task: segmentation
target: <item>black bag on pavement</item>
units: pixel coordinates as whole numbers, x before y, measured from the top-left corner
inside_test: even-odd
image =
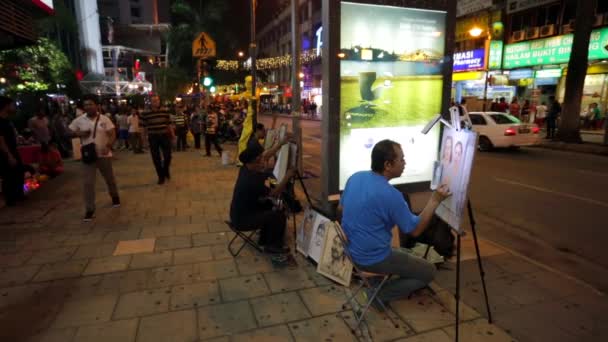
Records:
[[[93,142],[85,145],[81,146],[81,157],[82,161],[86,164],[90,164],[95,163],[98,158],[96,150],[96,146],[94,141],[96,136],[97,125],[101,114],[98,114],[98,116],[95,122],[95,124],[93,134]]]

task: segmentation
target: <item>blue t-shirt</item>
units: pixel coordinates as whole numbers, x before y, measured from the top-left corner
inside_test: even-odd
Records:
[[[392,229],[396,224],[404,233],[410,233],[415,229],[421,219],[411,212],[401,193],[390,184],[385,177],[371,171],[363,171],[353,174],[348,180],[341,198],[341,204],[343,208],[342,225],[349,242],[348,249],[355,263],[364,266],[376,264],[386,259],[390,255],[391,249]]]

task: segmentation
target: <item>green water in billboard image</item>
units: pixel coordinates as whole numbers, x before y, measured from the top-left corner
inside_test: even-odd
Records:
[[[349,129],[362,128],[391,127],[424,125],[441,110],[441,98],[443,81],[441,76],[401,76],[386,78],[377,78],[371,83],[369,79],[372,73],[367,72],[358,77],[341,77],[341,135],[349,135]]]

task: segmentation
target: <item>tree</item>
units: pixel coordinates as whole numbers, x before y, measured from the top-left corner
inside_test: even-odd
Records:
[[[562,108],[561,119],[557,135],[557,139],[564,142],[582,143],[580,132],[580,109],[583,94],[583,90],[588,66],[588,56],[590,37],[592,30],[592,19],[595,14],[596,0],[588,0],[586,1],[577,1],[577,8],[575,26],[575,31],[570,58],[568,65],[566,80],[565,99]]]
[[[191,77],[183,69],[176,67],[170,67],[166,68],[161,68],[156,70],[156,76],[158,81],[157,86],[157,91],[162,100],[172,100],[177,94],[186,92],[188,87],[191,82]]]

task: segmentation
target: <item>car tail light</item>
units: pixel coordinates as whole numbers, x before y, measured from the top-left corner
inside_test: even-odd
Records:
[[[515,136],[517,133],[517,131],[513,128],[507,128],[504,133],[505,136]]]
[[[536,126],[532,127],[532,133],[534,134],[538,134],[540,132],[540,128]]]

